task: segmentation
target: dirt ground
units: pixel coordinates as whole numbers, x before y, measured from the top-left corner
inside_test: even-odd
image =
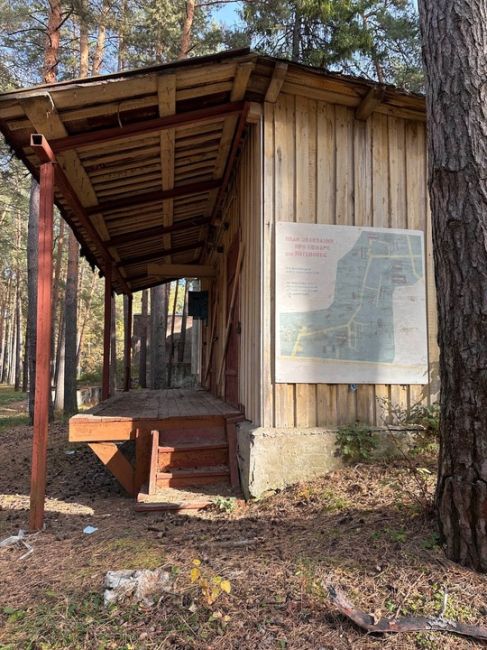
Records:
[[[154,513],[136,514],[131,503],[87,447],[68,444],[65,424],[54,424],[50,436],[46,530],[28,540],[35,550],[24,560],[25,547],[0,548],[0,649],[94,649],[135,650],[148,648],[281,649],[443,649],[483,647],[481,643],[441,633],[418,633],[381,637],[367,636],[335,611],[326,594],[327,582],[341,586],[356,605],[377,616],[403,613],[432,615],[440,611],[446,590],[448,595],[446,617],[483,624],[487,616],[486,579],[447,561],[439,545],[431,512],[423,507],[416,482],[407,466],[400,463],[361,465],[340,470],[327,477],[286,490],[259,503],[235,505],[226,501],[211,511],[192,515]],[[0,430],[0,540],[27,526],[31,435],[29,426],[21,425]],[[103,604],[103,581],[107,570],[166,567],[174,578],[174,590],[152,607],[127,603],[106,609]],[[201,580],[190,582],[194,560],[201,560],[201,573],[211,584],[216,575],[230,582],[231,593],[222,592],[211,605],[205,600]],[[431,489],[434,483],[434,466],[428,465],[423,472]],[[87,524],[99,529],[91,535],[82,533]]]

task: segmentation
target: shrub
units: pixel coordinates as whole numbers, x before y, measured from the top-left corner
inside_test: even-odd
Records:
[[[377,438],[370,427],[359,423],[339,427],[337,433],[337,445],[340,453],[347,462],[356,462],[365,461],[370,459],[373,451],[377,448],[378,443]]]

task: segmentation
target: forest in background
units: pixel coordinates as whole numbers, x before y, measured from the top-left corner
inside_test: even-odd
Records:
[[[113,72],[207,54],[235,47],[250,46],[260,52],[420,91],[423,83],[417,11],[412,0],[252,0],[243,3],[232,0],[25,0],[0,0],[0,91],[41,83]],[[29,390],[35,375],[35,286],[38,188],[22,164],[15,159],[3,142],[0,147],[0,382],[14,385],[17,390]],[[79,254],[79,247],[68,226],[55,213],[52,384],[56,391],[55,408],[68,414],[76,411],[76,387],[79,382],[100,383],[103,333],[103,281]],[[170,333],[173,313],[184,316],[188,286],[183,280],[179,286],[161,287],[134,295],[134,313],[150,313],[148,332],[154,341]],[[123,337],[124,301],[122,296],[114,297],[112,385],[120,384],[123,367]],[[158,350],[155,344],[149,352],[152,369],[147,378],[149,387],[161,387],[165,381],[160,369],[168,363],[166,347]],[[232,4],[239,19],[231,26],[222,21],[222,8]],[[173,349],[173,360],[181,359],[184,351]],[[142,386],[147,382],[139,377]]]

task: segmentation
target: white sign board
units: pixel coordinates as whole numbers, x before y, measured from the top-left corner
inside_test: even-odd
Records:
[[[427,340],[424,251],[423,233],[421,231],[279,222],[276,226],[276,357],[275,377],[277,383],[414,384],[427,384]]]

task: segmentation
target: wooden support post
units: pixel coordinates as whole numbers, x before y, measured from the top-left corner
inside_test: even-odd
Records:
[[[237,261],[234,280],[232,290],[231,298],[225,331],[224,335],[222,355],[219,370],[217,382],[217,388],[219,388],[221,384],[224,369],[227,350],[231,326],[232,326],[232,319],[233,311],[237,294],[237,291],[240,279],[240,274],[243,262],[244,249],[244,245],[241,244]]]
[[[129,391],[131,384],[131,368],[132,336],[132,316],[133,300],[132,295],[127,295],[127,319],[125,323],[125,368],[124,387],[124,391]]]
[[[105,277],[104,313],[104,326],[103,349],[103,364],[102,387],[102,400],[108,399],[110,395],[110,350],[111,328],[112,306],[112,297],[111,266],[109,263],[106,268]]]
[[[118,481],[131,496],[135,496],[134,483],[134,471],[133,467],[114,442],[93,442],[88,445]]]
[[[38,250],[37,308],[36,376],[35,381],[34,426],[33,440],[30,509],[30,518],[29,522],[31,530],[40,530],[44,522],[44,504],[45,500],[47,445],[49,412],[50,388],[51,324],[52,305],[53,225],[54,187],[54,163],[46,162],[40,166],[40,190],[39,213]]]

